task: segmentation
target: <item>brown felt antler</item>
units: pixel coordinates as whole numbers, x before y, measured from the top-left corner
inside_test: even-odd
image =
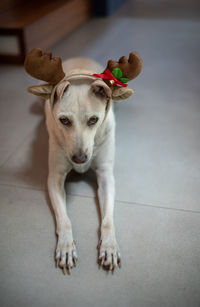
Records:
[[[121,57],[118,62],[117,62],[113,60],[109,60],[106,68],[102,74],[94,74],[92,75],[98,78],[102,78],[107,85],[112,88],[112,90],[116,89],[119,86],[126,87],[127,85],[126,83],[131,80],[137,77],[141,71],[142,69],[142,61],[138,54],[136,52],[132,52],[129,56],[129,57],[128,61],[125,56]]]
[[[28,74],[37,79],[45,81],[49,83],[50,84],[55,85],[64,78],[65,74],[63,71],[62,66],[62,62],[60,57],[56,57],[52,58],[52,53],[49,51],[45,52],[47,53],[42,54],[42,50],[38,48],[36,48],[27,54],[27,55],[25,59],[24,66]]]
[[[122,74],[121,78],[119,78],[119,80],[122,79],[122,83],[123,81],[123,79],[128,79],[126,82],[135,78],[138,76],[142,69],[142,61],[138,54],[135,52],[131,52],[128,59],[124,56],[121,57],[118,62],[117,62],[113,60],[109,60],[106,69],[107,69],[111,72],[113,72],[114,69],[118,68],[121,70]]]

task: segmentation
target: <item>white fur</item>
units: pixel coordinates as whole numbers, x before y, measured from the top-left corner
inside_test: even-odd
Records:
[[[49,165],[48,188],[56,219],[56,230],[58,237],[58,241],[56,251],[56,259],[65,272],[66,263],[69,270],[74,264],[73,259],[77,258],[76,249],[73,239],[71,223],[66,210],[66,194],[64,188],[65,177],[73,169],[78,172],[82,173],[86,171],[91,167],[97,173],[98,189],[98,194],[101,211],[102,222],[101,223],[101,238],[100,243],[99,258],[104,259],[104,265],[112,268],[116,267],[120,259],[120,255],[118,245],[116,241],[113,217],[115,189],[113,171],[115,147],[115,120],[112,106],[105,119],[105,114],[106,100],[98,98],[92,91],[93,81],[85,77],[61,83],[56,89],[59,100],[53,106],[50,99],[46,100],[45,108],[46,120],[49,136]],[[66,74],[70,75],[70,71],[77,69],[81,71],[85,70],[89,70],[91,74],[101,72],[103,67],[90,60],[78,59],[65,61],[63,65]],[[86,152],[88,156],[88,161],[83,164],[76,164],[70,158],[79,150]],[[69,128],[61,124],[59,118],[63,116],[71,117],[73,123],[73,127]],[[98,116],[99,120],[97,124],[91,128],[86,125],[87,119],[94,115]],[[110,91],[107,87],[105,91]]]

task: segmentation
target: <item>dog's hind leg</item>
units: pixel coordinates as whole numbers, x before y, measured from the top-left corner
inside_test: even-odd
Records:
[[[55,258],[57,267],[58,265],[63,269],[63,273],[66,274],[66,269],[70,275],[72,267],[76,265],[77,257],[75,244],[73,240],[71,222],[67,214],[66,205],[66,194],[64,188],[64,184],[67,173],[69,172],[71,168],[66,160],[65,156],[61,149],[54,144],[52,145],[50,140],[49,164],[48,189],[53,209],[55,214],[56,222],[56,232],[58,236],[58,240],[57,245]]]

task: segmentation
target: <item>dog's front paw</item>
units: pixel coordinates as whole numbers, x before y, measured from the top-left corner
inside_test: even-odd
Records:
[[[106,235],[105,232],[101,239],[99,245],[99,262],[101,266],[108,270],[114,271],[116,270],[118,264],[120,268],[122,264],[121,260],[121,256],[120,253],[119,248],[114,235],[112,234],[107,233]]]
[[[71,272],[71,268],[75,266],[76,266],[77,260],[77,256],[75,243],[73,240],[73,238],[71,232],[67,232],[66,230],[66,232],[59,234],[58,239],[57,245],[55,258],[56,262],[56,267],[60,266],[59,267],[63,270],[65,276],[67,271],[69,275]]]

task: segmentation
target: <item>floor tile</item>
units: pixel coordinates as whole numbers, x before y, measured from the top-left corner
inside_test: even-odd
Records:
[[[95,307],[102,306],[109,307],[134,306],[138,307],[163,306],[185,307],[189,306],[198,307],[200,302],[199,284],[200,280],[199,272],[200,268],[200,238],[199,229],[200,215],[188,212],[128,204],[117,202],[115,212],[115,221],[117,236],[123,259],[123,267],[113,275],[98,269],[97,262],[97,249],[99,221],[95,199],[79,197],[68,196],[67,208],[73,224],[74,236],[77,244],[79,259],[77,268],[72,270],[72,276],[63,276],[60,270],[55,268],[53,258],[56,241],[54,229],[54,221],[44,192],[18,188],[0,187],[1,202],[0,227],[1,234],[0,249],[0,286],[0,294],[1,306],[30,306],[44,306]]]
[[[31,133],[26,138],[21,145],[10,158],[0,169],[0,182],[4,184],[14,185],[26,187],[31,187],[37,189],[45,189],[46,185],[48,169],[48,136],[46,128],[44,119],[44,115],[39,115],[40,120]]]

